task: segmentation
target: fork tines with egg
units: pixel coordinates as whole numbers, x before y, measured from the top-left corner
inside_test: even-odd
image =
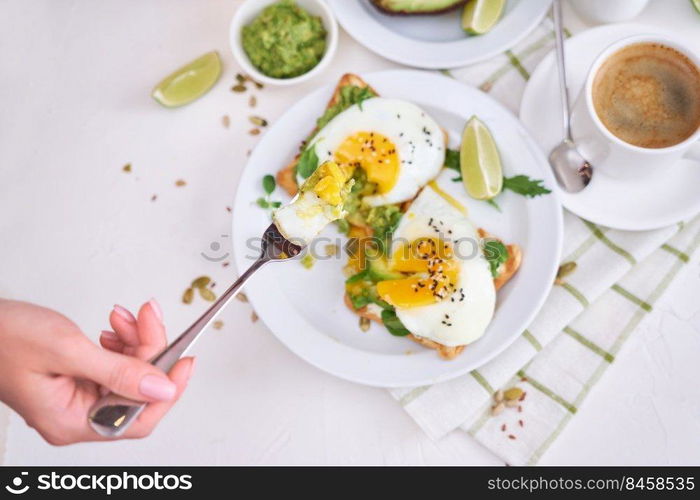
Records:
[[[299,155],[277,175],[278,183],[295,197],[292,204],[275,213],[275,221],[285,237],[297,236],[309,241],[327,222],[336,221],[339,229],[351,239],[346,275],[345,301],[349,308],[364,319],[384,324],[392,335],[405,336],[436,350],[444,359],[455,358],[465,346],[482,336],[494,313],[497,290],[516,272],[521,259],[518,245],[498,245],[507,255],[497,256],[497,264],[484,250],[484,240],[489,234],[471,224],[463,206],[439,187],[434,180],[444,167],[447,136],[431,116],[415,104],[402,100],[381,97],[358,76],[347,74],[341,79],[316,128],[305,142]]]

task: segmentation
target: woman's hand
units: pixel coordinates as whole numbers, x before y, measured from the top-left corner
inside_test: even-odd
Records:
[[[51,444],[62,445],[85,441],[105,440],[90,427],[87,419],[88,411],[100,396],[110,390],[128,398],[151,403],[125,433],[122,438],[140,438],[148,435],[184,391],[193,370],[194,358],[182,358],[167,374],[146,362],[166,346],[166,337],[160,308],[154,300],[144,303],[136,318],[124,308],[116,305],[109,317],[113,331],[103,331],[100,340],[104,350],[92,343],[72,321],[54,311],[27,303],[0,300],[0,399],[16,411]]]

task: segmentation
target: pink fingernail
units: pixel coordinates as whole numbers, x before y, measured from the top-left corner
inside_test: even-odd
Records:
[[[119,305],[115,304],[113,309],[115,313],[129,323],[133,324],[137,322],[134,316],[128,310],[123,307]]]
[[[119,338],[115,332],[107,330],[103,330],[101,333],[101,336],[107,339],[112,340],[119,340]]]
[[[161,323],[163,322],[163,315],[162,310],[160,306],[157,301],[153,298],[148,302],[148,303],[156,316]]]
[[[167,401],[174,398],[177,389],[175,384],[168,379],[157,375],[146,375],[140,380],[139,390],[143,395],[149,398],[161,401]]]

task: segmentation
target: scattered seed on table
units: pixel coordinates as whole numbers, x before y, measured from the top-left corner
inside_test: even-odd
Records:
[[[206,286],[210,283],[211,279],[207,276],[200,276],[192,281],[191,286],[191,287],[196,288],[201,288]]]
[[[518,406],[518,412],[521,413],[522,413],[522,406]]]
[[[512,387],[504,392],[504,396],[506,400],[510,401],[511,400],[516,400],[521,397],[522,393],[523,395],[523,390],[517,387]]]
[[[231,213],[232,212],[232,208],[230,206],[226,206],[226,208],[227,212]]]
[[[259,135],[261,131],[257,128],[252,128],[254,129],[249,130],[249,134],[254,136]]]
[[[127,163],[127,164],[123,166],[122,170],[126,173],[130,173],[132,171],[132,167],[131,163]]]
[[[245,92],[246,90],[246,86],[241,84],[237,84],[232,87],[231,88],[232,91],[238,93]]]
[[[217,330],[221,330],[224,325],[223,321],[219,320],[218,320],[213,323],[213,328]]]
[[[504,432],[506,431],[506,427],[507,429],[505,422],[501,427],[501,431]]]
[[[499,389],[494,395],[494,399],[496,402],[500,402],[503,401],[504,397],[504,395],[503,391]]]
[[[257,103],[257,98],[253,95],[251,95],[249,99],[249,106],[251,107],[255,107]]]
[[[519,401],[523,402],[527,394],[527,392],[523,392],[523,393],[518,400]]]
[[[222,118],[222,123],[225,128],[229,128],[230,126],[231,121],[229,116],[227,115],[223,115]]]
[[[223,262],[222,264],[222,268],[223,266],[224,268],[229,266],[231,264],[228,262]]]
[[[193,300],[194,296],[194,290],[191,288],[187,288],[184,293],[182,297],[182,302],[186,304],[190,304]]]
[[[259,127],[264,127],[268,125],[268,121],[263,118],[258,116],[250,116],[249,119],[250,122]]]
[[[248,301],[248,299],[245,293],[241,292],[236,295],[236,299],[242,302],[247,303]]]
[[[505,406],[511,408],[517,407],[519,402],[516,400],[506,400],[505,402]]]
[[[254,323],[258,321],[258,316],[256,312],[254,311],[252,311],[251,316],[251,321]]]
[[[503,403],[497,403],[499,404],[493,406],[491,410],[491,412],[492,416],[496,416],[500,414],[503,410],[505,407]]]
[[[241,84],[245,82],[246,80],[246,76],[240,73],[237,73],[235,76],[236,79],[239,84]]]
[[[514,440],[516,439],[516,436],[512,434],[509,434],[508,437],[509,439]]]
[[[155,195],[154,193],[151,198],[152,203],[153,202],[156,201],[157,197],[156,193]]]
[[[176,186],[178,187],[182,187],[186,185],[186,181],[182,179],[178,179],[175,183]]]
[[[524,423],[523,420],[518,420],[518,422],[520,426],[520,427],[524,427]]]
[[[216,300],[216,295],[210,289],[206,288],[200,288],[198,289],[202,298],[207,301],[212,302]]]

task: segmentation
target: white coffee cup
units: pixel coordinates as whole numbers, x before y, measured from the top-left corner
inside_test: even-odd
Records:
[[[627,143],[609,131],[598,116],[593,103],[593,85],[597,72],[605,61],[613,54],[627,46],[640,43],[655,43],[670,47],[683,54],[700,69],[700,58],[677,41],[654,35],[638,35],[620,40],[605,49],[596,59],[589,70],[585,85],[573,106],[571,124],[573,138],[579,150],[595,168],[604,170],[606,174],[619,178],[632,179],[665,172],[683,157],[700,161],[700,127],[690,137],[677,144],[662,148],[646,148]]]

